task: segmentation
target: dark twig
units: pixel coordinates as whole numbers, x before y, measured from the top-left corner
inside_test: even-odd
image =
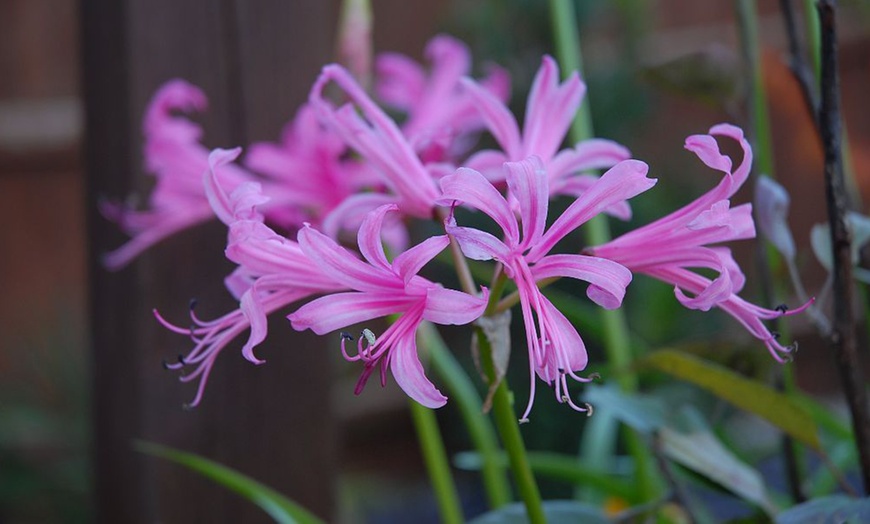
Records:
[[[835,14],[836,8],[833,0],[822,0],[817,3],[821,25],[821,45],[822,49],[821,74],[820,130],[824,147],[826,193],[833,251],[833,322],[830,340],[851,414],[865,494],[870,490],[870,406],[857,352],[856,328],[853,316],[853,289],[851,256],[851,235],[846,223],[847,197],[841,169],[841,128]]]
[[[812,117],[818,128],[819,122],[819,103],[814,73],[805,57],[804,50],[799,39],[794,12],[792,5],[792,0],[780,0],[787,37],[789,50],[789,66],[800,86],[803,97]]]

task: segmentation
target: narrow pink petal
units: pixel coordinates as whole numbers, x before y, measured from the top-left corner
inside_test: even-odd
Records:
[[[306,226],[298,232],[298,242],[306,256],[322,271],[337,282],[356,290],[376,292],[400,287],[401,281],[391,273],[368,264],[357,258],[347,250],[328,237],[310,227]]]
[[[492,94],[471,79],[466,78],[462,80],[462,84],[474,101],[488,129],[510,158],[520,156],[521,143],[520,132],[514,117],[505,105]]]
[[[357,230],[367,214],[382,205],[397,203],[397,196],[379,193],[357,193],[345,199],[324,218],[322,228],[324,233],[333,238],[337,238],[339,233],[345,229]]]
[[[790,203],[788,192],[779,184],[769,176],[761,176],[757,179],[754,201],[758,219],[758,225],[764,235],[786,259],[793,260],[796,253],[795,242],[788,224],[788,211]]]
[[[262,342],[265,338],[267,334],[267,320],[266,315],[259,300],[254,296],[256,292],[256,285],[242,295],[240,302],[240,309],[250,324],[250,335],[242,349],[243,356],[249,361],[255,364],[261,364],[266,361],[257,358],[253,352],[253,348]]]
[[[733,287],[727,272],[723,272],[706,287],[693,297],[688,297],[677,284],[673,290],[677,299],[683,306],[689,309],[695,309],[703,311],[708,311],[713,307],[732,296]]]
[[[419,216],[429,217],[437,192],[434,183],[399,128],[368,96],[347,71],[336,64],[324,67],[309,96],[309,101],[347,143],[380,169],[386,180],[400,196],[403,211]],[[323,91],[330,82],[335,82],[347,95],[355,106],[348,104],[336,111],[323,97]],[[356,108],[361,110],[361,117]]]
[[[226,250],[227,258],[243,267],[248,271],[258,276],[265,275],[280,275],[288,281],[292,281],[295,287],[312,290],[329,290],[341,287],[307,257],[297,243],[282,237],[260,222],[252,221],[237,221],[230,227],[230,242]]]
[[[169,213],[152,226],[137,232],[134,237],[117,249],[103,255],[102,262],[106,268],[112,271],[120,270],[145,251],[164,239],[190,227],[212,220],[214,216],[212,209],[204,202],[187,206],[182,210],[172,210],[177,212]]]
[[[425,407],[432,409],[440,407],[446,404],[447,399],[427,378],[417,352],[415,336],[416,326],[414,330],[409,330],[408,334],[398,339],[390,354],[390,365],[391,371],[397,383],[407,395]]]
[[[516,199],[519,205],[523,234],[521,245],[521,251],[539,241],[546,225],[549,195],[547,174],[539,157],[534,156],[520,162],[507,162],[504,166],[507,173],[507,179],[510,195]]]
[[[550,384],[561,375],[560,370],[577,372],[584,370],[588,362],[588,356],[584,342],[570,321],[545,297],[541,294],[540,299],[539,312],[546,320],[547,334],[550,344],[545,348],[543,361],[535,369],[539,376],[545,381]]]
[[[422,97],[425,88],[426,78],[425,73],[418,63],[403,54],[389,52],[378,54],[375,63],[376,76],[375,91],[379,99],[388,105],[406,111],[411,109],[414,103]]]
[[[505,173],[502,165],[509,160],[503,151],[497,150],[483,150],[473,154],[468,160],[464,162],[464,167],[480,172],[486,179],[493,183],[502,182],[504,179]]]
[[[590,139],[578,143],[574,148],[561,151],[547,164],[548,173],[551,179],[558,178],[589,170],[608,169],[618,163],[631,157],[630,151],[625,147],[613,141],[604,139]]]
[[[487,305],[488,291],[484,288],[484,294],[480,297],[470,295],[456,290],[446,289],[439,286],[433,286],[427,291],[426,308],[423,314],[424,319],[442,325],[463,325],[474,321],[482,315]]]
[[[415,303],[419,301],[421,297],[409,297],[401,294],[344,292],[324,296],[307,303],[286,317],[291,321],[292,327],[298,331],[309,329],[320,335],[350,326],[354,324],[406,311]]]
[[[394,204],[388,204],[379,207],[367,214],[360,227],[358,234],[358,245],[361,253],[366,260],[371,264],[382,268],[386,270],[390,270],[390,265],[386,257],[384,250],[381,232],[384,220],[386,214],[393,211],[398,211],[398,207]]]
[[[217,149],[213,150],[209,155],[208,160],[208,170],[203,177],[206,197],[215,213],[221,221],[228,225],[234,221],[232,202],[226,192],[221,185],[218,174],[218,168],[227,164],[235,160],[241,154],[242,148],[236,148],[231,150]]]
[[[457,202],[476,208],[491,217],[504,232],[508,242],[518,243],[519,239],[519,231],[516,218],[502,194],[479,172],[466,168],[460,168],[453,174],[441,179],[442,196],[436,201],[441,205],[450,206]]]
[[[685,148],[695,153],[702,162],[709,167],[730,175],[732,165],[731,160],[728,156],[722,154],[714,137],[707,135],[691,135],[685,141]]]
[[[445,227],[447,233],[454,237],[459,244],[464,255],[469,258],[475,260],[489,260],[494,258],[500,261],[505,261],[511,256],[511,250],[506,245],[491,234],[476,229],[457,226],[449,223]]]
[[[620,306],[624,297],[626,288],[632,280],[632,274],[627,268],[616,262],[602,258],[583,255],[559,254],[544,257],[530,268],[536,281],[554,277],[568,277],[585,281],[591,284],[587,290],[587,294],[594,302],[607,309],[616,309]]]
[[[538,260],[552,249],[564,236],[604,210],[618,203],[629,199],[651,188],[656,183],[656,179],[647,178],[648,167],[645,163],[635,160],[626,160],[618,164],[602,175],[598,182],[574,202],[566,210],[553,224],[538,244],[532,247],[526,258],[531,262]]]
[[[152,98],[146,111],[143,123],[143,130],[147,136],[158,132],[164,137],[171,133],[173,139],[186,142],[199,140],[201,133],[201,128],[189,120],[173,116],[174,111],[189,113],[195,111],[201,112],[207,110],[208,102],[203,91],[196,86],[180,79],[175,79],[167,82],[161,86]]]
[[[392,267],[395,272],[401,277],[406,285],[425,265],[446,248],[449,244],[449,239],[447,235],[440,235],[431,237],[397,256],[393,262]]]
[[[580,104],[582,97],[585,92],[585,85],[581,82],[577,73],[573,72],[563,84],[559,86],[559,69],[553,57],[545,56],[535,78],[529,95],[523,131],[523,156],[537,155],[546,160],[551,159],[561,144]]]
[[[577,198],[581,196],[595,184],[599,177],[595,175],[574,175],[563,181],[560,185],[554,188],[551,184],[551,195],[568,195]],[[626,200],[615,204],[603,210],[603,212],[621,220],[626,221],[630,220],[632,216],[632,209]]]
[[[709,130],[710,134],[718,136],[724,136],[732,139],[736,141],[740,144],[743,154],[743,158],[739,166],[732,172],[733,184],[732,193],[727,196],[731,197],[744,184],[749,175],[753,160],[753,153],[750,144],[744,137],[743,131],[738,127],[728,124],[718,124]]]

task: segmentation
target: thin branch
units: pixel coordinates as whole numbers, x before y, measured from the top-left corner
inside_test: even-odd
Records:
[[[841,169],[841,124],[835,14],[836,10],[834,0],[822,0],[817,3],[821,25],[822,68],[819,122],[824,149],[826,194],[833,252],[833,322],[830,340],[851,414],[865,494],[870,490],[870,406],[857,352],[856,327],[853,312],[853,288],[851,252],[851,234],[846,223],[847,197]]]
[[[806,60],[804,50],[799,39],[794,11],[792,7],[792,0],[781,0],[781,8],[787,36],[789,52],[789,66],[800,86],[803,97],[812,117],[818,128],[819,124],[819,104],[814,71]]]

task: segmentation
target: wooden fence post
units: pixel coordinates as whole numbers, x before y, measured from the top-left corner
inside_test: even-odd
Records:
[[[257,368],[240,357],[240,342],[228,347],[216,365],[201,406],[187,413],[180,406],[194,394],[193,386],[179,383],[173,374],[162,369],[161,360],[187,350],[189,341],[160,328],[149,312],[155,306],[172,319],[184,321],[189,297],[198,297],[201,316],[218,315],[236,306],[222,287],[222,279],[233,267],[222,258],[226,229],[217,223],[197,228],[167,240],[118,273],[109,273],[99,265],[99,256],[124,241],[114,226],[96,214],[98,197],[122,198],[132,190],[146,191],[151,183],[142,171],[140,122],[146,102],[162,82],[179,76],[203,88],[211,100],[207,114],[197,118],[206,129],[205,144],[212,147],[244,146],[255,140],[277,139],[283,124],[291,118],[323,64],[330,60],[334,26],[334,5],[318,0],[218,0],[82,0],[80,7],[87,131],[85,159],[88,171],[93,393],[95,499],[98,522],[236,522],[269,521],[259,509],[204,479],[173,464],[137,454],[131,447],[132,439],[144,439],[198,453],[243,472],[283,492],[327,519],[332,515],[336,428],[329,405],[330,373],[328,339],[295,333],[280,314],[270,322],[270,339],[257,350],[269,363]]]

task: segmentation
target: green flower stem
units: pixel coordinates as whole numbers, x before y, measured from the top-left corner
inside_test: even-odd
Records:
[[[501,451],[494,430],[487,417],[482,416],[482,403],[473,383],[449,350],[435,327],[428,322],[424,322],[417,333],[422,344],[427,348],[433,370],[437,373],[452,399],[458,407],[471,439],[481,458],[481,472],[482,480],[490,507],[494,509],[507,504],[512,500],[511,493],[500,458]]]
[[[638,386],[637,375],[629,370],[633,357],[629,340],[627,322],[622,309],[601,311],[601,318],[604,328],[604,347],[609,361],[613,368],[620,371],[618,382],[622,390],[628,392],[636,391]],[[576,18],[573,3],[569,0],[550,0],[550,10],[556,48],[556,54],[562,67],[563,74],[576,70],[582,74],[582,57],[579,36],[575,22]],[[640,436],[628,428],[625,433],[627,445],[635,463],[636,475],[642,496],[648,499],[656,496],[659,490],[654,471],[655,466],[652,455]],[[572,143],[592,138],[594,135],[588,97],[583,102],[573,123],[569,135]],[[608,242],[611,237],[609,227],[604,216],[598,216],[588,222],[584,230],[586,242],[591,245],[598,245]],[[595,447],[583,448],[583,460],[588,459],[598,462],[605,450]]]
[[[449,524],[461,524],[464,520],[457,491],[450,469],[449,463],[434,411],[421,405],[415,401],[409,399],[410,409],[420,445],[429,476],[432,483],[442,522]]]
[[[546,523],[546,519],[539,490],[532,471],[513,405],[513,396],[508,387],[506,380],[502,378],[494,393],[492,413],[508,459],[517,490],[526,509],[529,522],[533,524]],[[481,364],[490,384],[497,380],[491,344],[483,330],[475,327]],[[490,296],[485,315],[495,314],[498,303],[507,281],[507,275],[502,271],[497,271],[491,286]]]
[[[558,57],[563,69],[563,74],[572,71],[582,72],[582,58],[578,32],[574,22],[576,18],[571,0],[550,0],[550,10]],[[626,319],[622,310],[602,310],[602,321],[605,325],[605,347],[608,354],[608,358],[614,369],[624,371],[628,369],[632,359]],[[573,143],[592,138],[594,135],[588,102],[584,100],[572,125],[570,136]],[[606,217],[598,216],[589,221],[585,228],[586,242],[591,245],[598,245],[608,242],[611,237]],[[632,391],[637,389],[637,379],[633,373],[621,373],[619,380],[621,388],[625,391]]]
[[[803,0],[804,18],[806,25],[806,32],[811,64],[816,80],[815,89],[819,88],[818,80],[821,76],[821,32],[818,14],[816,8],[816,0]]]
[[[543,524],[547,522],[543,509],[540,493],[530,465],[523,440],[513,406],[513,395],[508,389],[506,381],[502,380],[495,392],[493,400],[493,415],[506,452],[509,460],[515,483],[521,499],[525,506],[530,524]],[[481,350],[484,345],[488,345],[488,341],[480,343]],[[490,357],[489,363],[491,367],[492,362]]]
[[[450,465],[434,411],[409,398],[409,407],[428,474],[432,485],[442,522],[451,524],[464,522],[456,486],[451,472]],[[418,345],[427,347],[428,338],[418,331],[417,336]],[[395,322],[399,315],[392,315],[387,318],[390,323]]]
[[[754,169],[756,173],[772,176],[774,172],[771,139],[770,123],[766,98],[766,91],[764,87],[756,3],[755,0],[738,0],[737,6],[740,34],[744,56],[751,81],[750,104],[750,112],[754,159]]]
[[[506,380],[502,379],[494,393],[492,412],[496,426],[507,454],[510,467],[519,496],[525,506],[529,522],[533,524],[546,523],[541,496],[535,479],[533,475],[513,405],[513,394],[509,391]],[[477,327],[478,344],[482,365],[490,381],[495,380],[495,370],[492,358],[492,349],[489,341],[482,330]]]

